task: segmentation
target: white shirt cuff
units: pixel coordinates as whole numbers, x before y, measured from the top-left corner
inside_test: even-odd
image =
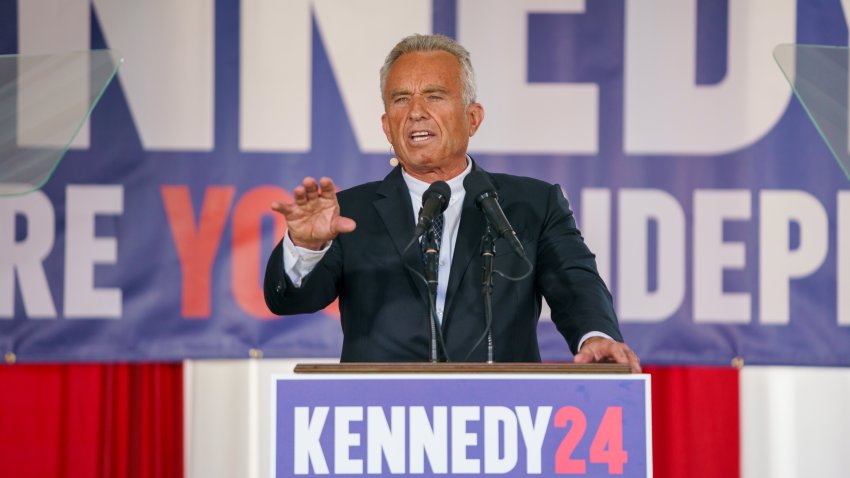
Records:
[[[294,245],[289,235],[287,230],[284,236],[282,247],[283,247],[283,261],[284,271],[292,283],[296,288],[300,287],[304,278],[310,273],[324,256],[331,246],[331,242],[328,242],[323,249],[316,251],[304,248]]]
[[[592,331],[584,335],[580,340],[578,345],[577,352],[579,352],[587,339],[594,337],[600,337],[609,339],[614,340],[610,336],[604,333],[596,331]]]

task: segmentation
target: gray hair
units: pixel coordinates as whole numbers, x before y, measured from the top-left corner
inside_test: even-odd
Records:
[[[380,85],[382,98],[386,101],[384,94],[387,77],[392,66],[401,56],[408,53],[417,52],[445,51],[453,55],[460,62],[461,72],[462,96],[465,108],[476,101],[476,86],[474,72],[470,58],[470,53],[462,46],[451,38],[443,35],[430,35],[414,34],[403,39],[393,48],[387,56],[383,65],[380,70]]]

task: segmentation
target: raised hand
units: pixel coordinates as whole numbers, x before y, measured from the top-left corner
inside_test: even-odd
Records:
[[[338,234],[352,232],[357,225],[352,219],[340,216],[340,212],[334,182],[329,178],[323,177],[317,182],[313,177],[308,177],[303,180],[302,184],[294,189],[294,202],[290,203],[275,202],[271,204],[271,209],[282,214],[286,217],[289,237],[296,246],[314,250],[320,250],[330,241],[334,239]]]

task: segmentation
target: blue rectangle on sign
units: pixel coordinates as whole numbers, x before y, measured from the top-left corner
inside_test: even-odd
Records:
[[[318,375],[279,377],[274,386],[273,477],[347,475],[418,476],[557,476],[565,474],[590,477],[615,476],[642,477],[651,476],[649,376],[577,376],[491,375],[382,375],[378,376]]]

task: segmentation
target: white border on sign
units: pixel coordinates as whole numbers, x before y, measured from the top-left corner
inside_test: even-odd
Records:
[[[651,387],[650,374],[533,374],[487,373],[472,374],[460,373],[389,373],[385,374],[365,373],[318,373],[298,374],[294,373],[284,374],[271,374],[271,407],[270,472],[271,478],[277,478],[276,461],[277,450],[276,446],[277,432],[276,420],[277,416],[277,387],[279,381],[342,380],[363,380],[384,379],[399,380],[403,379],[446,380],[485,380],[494,378],[512,380],[562,380],[566,378],[594,380],[633,380],[644,381],[645,399],[645,408],[647,468],[646,477],[653,478],[652,457]]]

